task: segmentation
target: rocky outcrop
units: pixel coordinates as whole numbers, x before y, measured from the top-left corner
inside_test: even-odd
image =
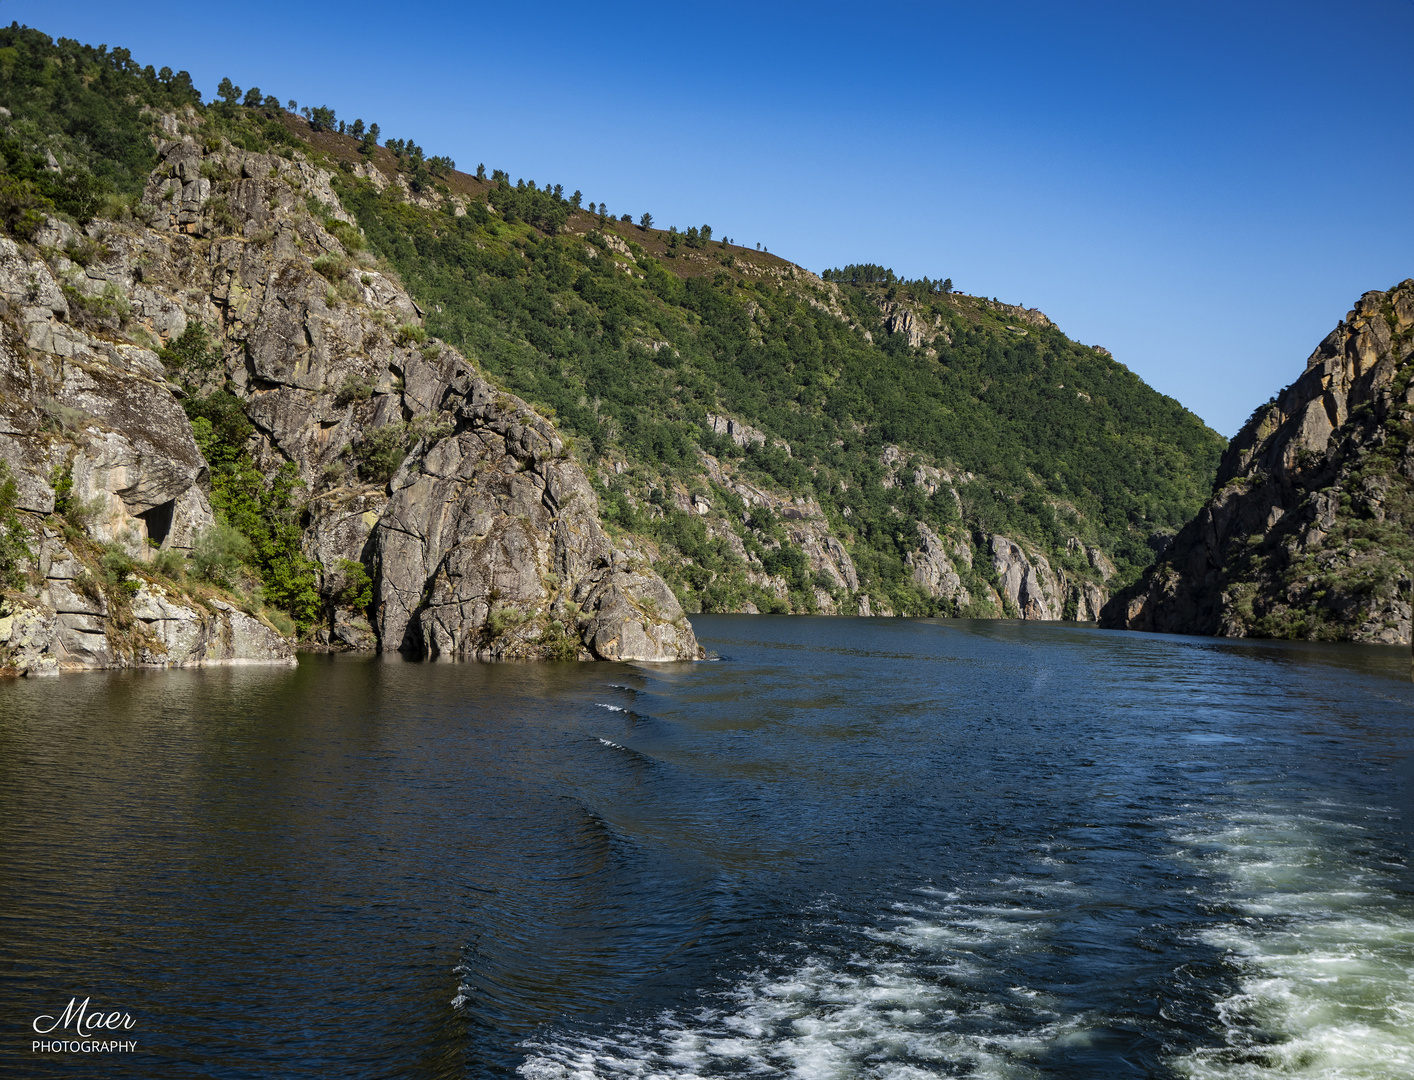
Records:
[[[1021,305],[1012,305],[994,300],[983,300],[983,305],[1005,318],[1024,323],[1033,328],[1052,328],[1055,324],[1042,312],[1038,309],[1025,307]]]
[[[1395,643],[1409,641],[1414,515],[1414,386],[1414,280],[1407,280],[1387,292],[1368,292],[1315,350],[1298,379],[1254,414],[1225,452],[1210,500],[1133,587],[1116,596],[1103,612],[1101,625],[1118,628],[1229,636],[1297,637]]]
[[[375,626],[384,645],[419,656],[532,657],[567,640],[598,658],[620,660],[696,659],[698,647],[677,599],[655,573],[615,548],[599,526],[595,494],[553,427],[520,400],[465,375],[449,389],[456,397],[457,433],[413,453],[392,480],[392,498],[374,530],[371,544],[376,575]]]
[[[929,310],[917,301],[880,294],[874,297],[879,309],[883,329],[890,335],[901,335],[911,348],[932,346],[939,338],[949,344],[952,338],[948,325],[941,315]],[[959,295],[957,299],[978,308],[990,311],[1004,319],[1022,323],[1031,328],[1053,328],[1054,324],[1045,314],[1037,309],[980,298],[965,298]],[[1029,330],[1020,326],[1007,326],[1009,330],[1025,336]],[[928,356],[936,356],[935,352],[929,351]]]
[[[100,243],[53,219],[36,239],[51,255],[0,238],[0,459],[15,482],[19,526],[28,555],[17,564],[18,584],[0,599],[0,669],[27,674],[114,667],[293,662],[293,646],[274,627],[216,597],[198,598],[169,590],[144,571],[164,549],[182,553],[214,520],[205,490],[209,470],[155,352],[112,332],[121,321],[181,328],[180,307],[142,288],[125,290],[111,282],[112,266],[93,257]],[[68,538],[42,521],[59,507],[83,532]]]
[[[1003,609],[1023,619],[1050,621],[1058,620],[1095,621],[1108,598],[1108,591],[1103,583],[1114,573],[1114,568],[1098,548],[1086,548],[1075,539],[1067,547],[1073,551],[1087,551],[1091,568],[1102,578],[1099,584],[1077,572],[1053,569],[1048,559],[1040,551],[1002,536],[991,536],[988,545],[993,569],[998,579]]]
[[[715,434],[728,437],[737,445],[744,448],[752,444],[764,445],[766,441],[765,434],[755,428],[729,417],[709,413],[706,418],[709,429]]]
[[[876,300],[884,330],[891,335],[901,335],[910,347],[930,346],[939,337],[945,342],[951,342],[951,336],[941,316],[927,311],[916,303],[879,296]]]
[[[779,494],[739,476],[731,464],[704,453],[700,455],[705,476],[709,481],[740,500],[748,508],[761,507],[781,520],[787,542],[801,550],[811,575],[822,575],[836,591],[852,594],[861,588],[858,572],[844,544],[834,535],[818,502],[813,498]],[[786,581],[777,575],[769,575],[757,570],[750,570],[747,577],[753,584],[765,589],[784,601],[789,591]],[[841,613],[835,598],[823,588],[815,588],[816,608],[823,614]],[[729,527],[720,529],[720,535],[731,544],[738,558],[749,561],[753,558]]]
[[[66,542],[55,532],[41,526],[30,540],[29,589],[9,591],[0,602],[0,669],[18,674],[43,675],[98,668],[155,667],[295,663],[292,643],[270,624],[213,595],[196,598],[179,589],[146,579],[137,571],[115,580],[74,549],[87,547],[84,541]]]
[[[20,508],[41,515],[55,510],[55,483],[63,482],[69,500],[84,507],[91,535],[102,542],[121,542],[138,553],[148,545],[188,548],[196,532],[212,524],[211,512],[202,489],[208,471],[184,413],[165,380],[164,368],[152,350],[111,338],[103,324],[105,309],[127,301],[98,273],[89,273],[62,254],[54,257],[54,266],[22,251],[12,240],[0,238],[0,302],[6,327],[0,333],[0,453],[17,482]],[[60,243],[77,238],[57,221],[44,238]]]
[[[922,521],[916,523],[920,545],[906,555],[905,563],[911,570],[912,581],[930,597],[950,601],[957,611],[971,606],[972,599],[951,559],[965,553],[969,565],[971,561],[971,549],[966,543],[949,545]]]
[[[186,140],[163,144],[138,217],[125,224],[95,222],[82,234],[53,221],[35,249],[0,240],[0,454],[17,481],[17,506],[37,519],[55,510],[58,484],[92,558],[115,546],[139,565],[132,581],[107,584],[132,596],[117,633],[102,612],[78,609],[38,566],[13,598],[11,666],[66,668],[290,658],[289,646],[257,619],[226,603],[165,594],[143,567],[163,548],[186,549],[215,521],[207,495],[210,471],[156,349],[195,321],[211,328],[218,350],[202,370],[182,371],[191,393],[233,392],[255,429],[247,448],[267,475],[291,465],[309,498],[303,547],[320,566],[328,616],[318,640],[331,645],[400,649],[415,656],[540,657],[657,660],[695,659],[701,653],[679,604],[654,571],[615,546],[600,528],[594,491],[551,424],[519,400],[496,390],[457,350],[427,339],[416,303],[360,249],[358,230],[337,200],[329,174],[303,161]],[[365,613],[341,601],[348,563],[364,564],[373,581],[373,602]]]
[[[888,333],[902,335],[910,347],[918,347],[926,341],[931,341],[933,336],[927,333],[919,316],[906,305],[895,302],[885,302],[882,311],[884,326]]]
[[[1031,620],[1060,620],[1064,609],[1061,586],[1044,555],[1035,551],[1026,551],[1017,542],[1001,536],[992,536],[989,547],[993,568],[1000,582],[1000,593],[1020,618]]]

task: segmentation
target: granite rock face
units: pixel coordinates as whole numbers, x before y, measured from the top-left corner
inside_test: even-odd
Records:
[[[482,380],[463,375],[448,391],[455,396],[456,433],[414,451],[393,479],[391,500],[374,529],[371,545],[376,573],[375,627],[384,646],[415,655],[489,658],[582,655],[614,660],[696,659],[699,649],[679,603],[658,576],[616,549],[599,526],[596,498],[581,468],[571,459],[553,426],[519,399],[500,392]]]
[[[308,497],[304,552],[319,564],[328,618],[317,639],[332,646],[402,650],[410,655],[645,660],[697,659],[701,651],[676,599],[650,567],[620,551],[600,528],[594,490],[550,423],[485,380],[456,349],[427,339],[416,303],[360,249],[359,231],[337,200],[329,174],[303,161],[186,139],[163,143],[138,216],[126,223],[93,221],[83,233],[52,220],[30,248],[0,239],[0,456],[11,470],[31,537],[43,536],[23,587],[11,591],[6,657],[23,670],[290,659],[290,644],[259,620],[232,607],[167,594],[143,566],[164,548],[186,551],[212,523],[209,470],[158,350],[196,321],[209,328],[218,351],[207,371],[182,373],[192,393],[232,392],[256,429],[246,449],[267,474],[292,463]],[[117,546],[140,564],[117,615],[87,609],[47,576],[49,564],[93,563],[98,545]],[[41,521],[61,499],[82,512],[84,536],[69,549]],[[340,601],[350,562],[362,564],[373,581],[373,601],[365,613]]]
[[[780,494],[748,479],[731,463],[703,453],[701,459],[704,474],[715,484],[740,499],[747,509],[761,508],[780,518],[784,525],[787,541],[801,550],[811,575],[823,575],[835,588],[853,592],[860,587],[858,572],[844,544],[833,533],[817,499]],[[735,533],[724,529],[719,536],[732,545],[735,555],[748,561],[752,567],[748,579],[785,599],[789,587],[783,577],[767,573],[755,556],[747,551]],[[839,614],[834,599],[823,589],[816,588],[816,601],[822,614]],[[682,509],[691,505],[700,512],[700,505],[683,502]]]
[[[1405,643],[1410,639],[1410,594],[1414,565],[1414,386],[1414,279],[1385,292],[1367,292],[1312,354],[1299,378],[1254,414],[1227,449],[1210,500],[1135,585],[1116,596],[1104,609],[1101,624],[1108,627],[1236,637],[1261,636]]]
[[[62,478],[70,485],[69,498],[87,507],[92,538],[108,543],[123,539],[136,549],[150,540],[160,546],[188,548],[195,533],[211,524],[212,515],[203,490],[208,468],[193,438],[188,420],[166,381],[163,367],[153,351],[115,339],[92,319],[81,317],[73,308],[110,302],[106,281],[83,270],[61,254],[50,263],[21,251],[13,240],[0,238],[0,318],[0,453],[18,484],[19,508],[41,515],[54,511],[54,481]]]
[[[29,675],[114,667],[293,662],[293,646],[271,626],[222,602],[173,598],[139,572],[164,548],[184,552],[214,520],[207,498],[208,468],[156,353],[113,332],[122,312],[130,319],[135,306],[129,294],[108,279],[114,267],[85,258],[83,265],[67,256],[98,245],[91,239],[52,219],[31,250],[0,237],[0,457],[13,479],[28,558],[22,560],[20,584],[0,598],[0,669]],[[41,521],[62,502],[85,533],[67,540]],[[104,550],[124,554],[140,571],[115,581],[97,565]],[[148,298],[153,312],[180,310]]]
[[[1062,618],[1063,598],[1061,586],[1044,555],[1024,550],[1017,542],[1001,536],[993,536],[989,544],[993,567],[1001,583],[1001,593],[1023,619],[1054,621]]]
[[[1061,569],[1054,569],[1044,554],[1030,546],[999,535],[987,538],[992,566],[1000,582],[1000,596],[1003,608],[1026,620],[1053,621],[1062,620],[1095,621],[1108,598],[1108,591],[1104,585]],[[1086,549],[1072,538],[1069,548],[1087,551],[1090,565],[1104,581],[1114,573],[1114,568],[1098,548]]]

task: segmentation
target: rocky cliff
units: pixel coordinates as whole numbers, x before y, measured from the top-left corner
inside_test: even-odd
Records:
[[[951,616],[1094,621],[1109,594],[1106,584],[1116,570],[1101,550],[1072,537],[1064,548],[1072,567],[1054,567],[1037,545],[955,523],[941,532],[916,519],[911,523],[916,537],[902,560],[910,584]],[[738,520],[752,526],[758,509],[779,520],[781,540],[772,541],[774,552],[798,551],[812,581],[814,609],[822,614],[892,615],[896,613],[860,594],[860,574],[838,530],[815,498],[780,492],[756,478],[747,479],[737,465],[704,453],[700,455],[703,486],[740,500]],[[784,605],[789,597],[790,581],[784,572],[775,571],[732,530],[731,508],[704,494],[691,494],[681,485],[672,490],[671,505],[702,517],[708,533],[748,564],[747,581]],[[955,485],[971,482],[974,477],[931,466],[891,444],[880,455],[883,489],[891,491],[915,488],[929,498],[944,498],[960,509],[962,499]],[[759,432],[730,418],[714,416],[708,418],[739,445],[765,440]],[[642,508],[651,516],[663,514],[660,506],[650,503]],[[757,605],[747,602],[738,609],[757,614]],[[855,597],[854,603],[838,604],[837,596]]]
[[[1104,608],[1101,626],[1199,634],[1350,640],[1393,643],[1409,641],[1411,576],[1414,572],[1414,445],[1414,386],[1414,279],[1385,292],[1367,292],[1309,358],[1302,376],[1251,417],[1224,455],[1212,496],[1196,517],[1180,531],[1157,564]]]
[[[230,394],[254,429],[243,448],[269,477],[290,466],[304,496],[304,553],[318,568],[322,641],[435,656],[673,660],[699,656],[694,634],[674,596],[648,565],[615,546],[599,525],[595,493],[560,435],[521,400],[498,389],[453,347],[427,339],[416,304],[367,256],[324,171],[302,159],[246,152],[218,138],[161,142],[161,161],[132,220],[94,222],[80,232],[52,218],[28,246],[0,240],[0,453],[14,481],[16,512],[7,535],[23,544],[0,615],[0,663],[29,672],[86,667],[291,659],[291,644],[261,612],[261,599],[193,583],[179,559],[212,529],[211,473],[180,400],[189,395]],[[205,366],[168,371],[158,353],[194,323],[209,327],[216,347]],[[364,566],[373,584],[367,608],[347,603],[347,560]]]

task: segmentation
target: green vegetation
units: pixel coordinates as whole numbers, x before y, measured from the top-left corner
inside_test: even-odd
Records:
[[[188,394],[182,401],[198,445],[211,467],[211,504],[218,516],[217,524],[197,539],[191,558],[197,576],[219,587],[232,588],[240,583],[243,570],[255,576],[264,601],[289,615],[299,630],[308,629],[321,615],[316,564],[301,551],[302,521],[307,501],[295,466],[289,462],[267,475],[251,457],[246,443],[255,430],[246,417],[242,401],[226,390],[200,393],[221,365],[221,354],[208,328],[194,320],[158,354],[169,371],[181,380]]]
[[[201,102],[188,73],[140,66],[127,49],[86,46],[70,39],[53,40],[38,31],[16,25],[0,29],[0,97],[12,115],[0,128],[0,221],[9,233],[30,239],[47,213],[59,212],[83,222],[97,214],[113,215],[135,202],[158,158],[150,136],[158,130],[154,110],[174,110]]]
[[[251,554],[251,545],[244,535],[231,525],[219,521],[196,538],[191,557],[193,567],[198,576],[213,584],[229,588],[236,584],[242,566]]]
[[[29,560],[32,556],[27,542],[30,536],[16,510],[17,488],[7,463],[0,461],[0,588],[13,587],[20,583],[19,566],[22,560]]]
[[[411,443],[406,425],[401,423],[391,423],[367,432],[363,438],[353,449],[360,476],[366,481],[374,483],[385,483],[393,474],[406,456]]]
[[[302,631],[320,618],[321,602],[317,586],[317,565],[301,552],[304,486],[293,464],[286,462],[267,476],[252,459],[245,445],[253,430],[239,398],[223,390],[204,396],[187,396],[183,401],[196,441],[211,467],[211,503],[219,518],[218,525],[199,539],[193,558],[198,573],[215,584],[231,584],[240,565],[247,564],[258,576],[266,601],[288,614]]]
[[[360,611],[366,610],[372,602],[373,595],[371,579],[362,563],[347,559],[339,559],[338,570],[342,583],[334,594],[335,601],[338,605]]]
[[[199,382],[211,375],[221,367],[221,352],[213,342],[208,328],[199,322],[191,321],[185,329],[164,348],[159,351],[159,357],[166,368],[189,382]]]

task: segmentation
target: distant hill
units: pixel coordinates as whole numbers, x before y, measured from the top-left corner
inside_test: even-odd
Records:
[[[271,95],[223,83],[224,100],[204,104],[184,73],[141,67],[123,50],[101,51],[15,26],[0,32],[0,97],[13,114],[0,143],[5,159],[0,219],[20,239],[47,213],[80,225],[97,215],[120,222],[152,212],[143,189],[160,140],[195,139],[212,154],[222,146],[325,165],[352,226],[312,197],[308,210],[339,244],[316,265],[335,298],[357,295],[363,267],[400,278],[418,306],[427,333],[461,351],[483,374],[550,416],[591,478],[605,528],[647,554],[687,609],[1094,617],[1112,589],[1133,581],[1163,542],[1198,510],[1225,442],[1177,402],[1155,392],[1104,350],[1073,343],[1042,314],[862,263],[819,276],[776,256],[729,242],[730,227],[670,227],[614,216],[558,184],[514,179],[499,169],[466,171],[404,139],[390,139],[325,107],[296,109]],[[212,175],[213,197],[236,208],[233,180]],[[211,326],[229,349],[241,347],[229,324]],[[371,431],[349,444],[350,464],[371,437]],[[316,479],[302,497],[320,497]]]

